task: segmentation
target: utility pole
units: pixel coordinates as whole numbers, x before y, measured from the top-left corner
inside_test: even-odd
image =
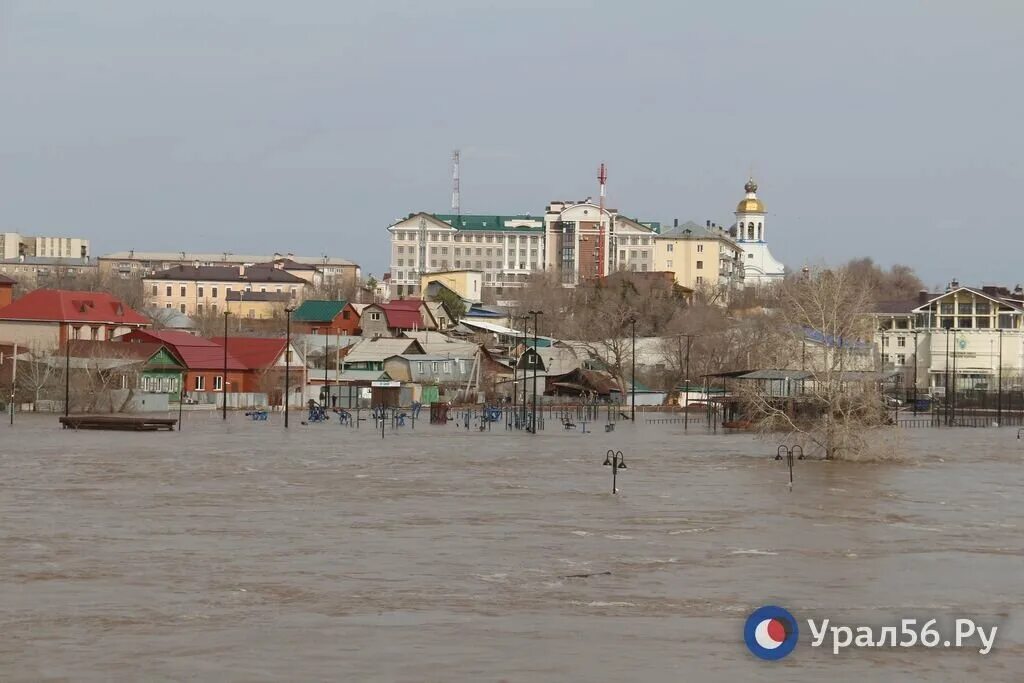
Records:
[[[526,369],[524,366],[523,373],[523,382],[521,408],[521,424],[525,425],[526,409],[526,383]],[[527,346],[528,332],[527,323],[528,325],[529,315],[522,316],[523,324],[523,339],[524,347]]]
[[[226,421],[227,407],[228,366],[228,319],[229,313],[226,309],[224,313],[223,356],[223,361],[222,396],[222,421]]]
[[[284,409],[284,428],[289,429],[289,413],[290,391],[290,353],[291,347],[290,330],[291,316],[294,310],[294,306],[289,306],[285,308],[286,314],[286,344],[285,353],[286,357],[285,374]]]

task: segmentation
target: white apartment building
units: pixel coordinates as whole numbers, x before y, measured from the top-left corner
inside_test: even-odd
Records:
[[[953,385],[959,390],[1020,390],[1024,382],[1024,291],[1019,287],[1012,291],[998,287],[973,288],[960,286],[954,281],[946,292],[935,296],[922,291],[917,300],[878,303],[874,314],[876,325],[875,344],[884,370],[898,373],[903,387],[917,386],[917,390],[940,394]]]
[[[504,216],[431,214],[420,211],[389,226],[391,245],[390,271],[391,275],[390,297],[415,296],[420,294],[421,276],[427,273],[456,270],[474,270],[483,272],[483,287],[500,295],[506,287],[521,287],[530,274],[543,270],[544,230],[541,219],[525,215]]]
[[[90,244],[89,240],[73,237],[39,236],[29,236],[14,232],[1,232],[0,237],[0,260],[10,260],[26,257],[32,257],[85,260],[90,257]]]

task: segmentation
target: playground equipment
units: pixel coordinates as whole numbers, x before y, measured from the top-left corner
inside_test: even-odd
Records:
[[[245,412],[245,416],[250,418],[253,421],[267,421],[268,417],[268,411],[264,409],[260,408],[252,411]]]
[[[308,404],[308,413],[307,420],[301,424],[317,423],[326,421],[330,418],[324,407],[313,399],[309,399]]]

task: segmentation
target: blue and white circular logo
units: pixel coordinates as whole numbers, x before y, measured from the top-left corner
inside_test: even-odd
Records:
[[[749,615],[745,623],[744,634],[745,643],[750,651],[759,658],[772,661],[782,659],[793,651],[797,643],[799,632],[797,620],[786,609],[776,606],[762,606]]]

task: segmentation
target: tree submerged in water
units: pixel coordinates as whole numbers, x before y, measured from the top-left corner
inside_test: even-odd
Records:
[[[875,367],[873,346],[870,342],[871,329],[872,285],[847,267],[810,272],[788,279],[779,287],[773,321],[772,366],[786,370],[766,372],[761,379],[739,381],[737,393],[745,413],[757,432],[767,437],[781,435],[800,444],[810,453],[818,452],[827,459],[858,460],[888,459],[893,455],[879,450],[871,437],[873,428],[887,424],[887,416]]]

